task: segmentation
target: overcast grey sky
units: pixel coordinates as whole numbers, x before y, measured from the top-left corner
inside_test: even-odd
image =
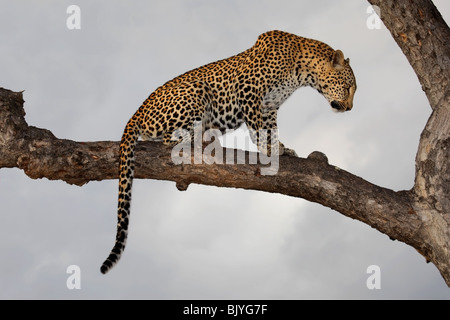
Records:
[[[420,134],[430,114],[430,108],[413,71],[385,27],[370,29],[366,26],[368,2],[360,0],[320,1],[276,0],[185,1],[177,0],[149,1],[49,1],[2,1],[0,16],[0,86],[15,91],[24,90],[26,120],[31,125],[51,130],[57,137],[82,141],[119,140],[126,122],[151,92],[166,81],[192,68],[236,54],[252,46],[259,34],[274,28],[320,40],[343,52],[350,59],[358,84],[353,110],[344,114],[332,113],[326,100],[310,88],[300,89],[283,105],[278,115],[281,140],[304,158],[316,149],[324,152],[331,163],[379,185],[396,190],[410,189],[413,184],[415,155]],[[82,187],[71,186],[59,181],[31,180],[19,169],[0,169],[0,189],[2,232],[0,274],[0,298],[48,298],[79,299],[83,298],[202,299],[259,299],[352,298],[375,299],[450,298],[450,293],[436,268],[410,247],[325,207],[300,199],[261,192],[191,185],[186,192],[179,192],[171,181],[135,180],[128,244],[120,263],[107,275],[100,274],[99,268],[115,240],[117,181],[92,182]],[[81,10],[81,30],[69,30],[66,25],[68,5],[77,4]],[[69,290],[66,285],[68,265],[78,265],[81,270],[81,289]],[[366,285],[369,265],[379,265],[381,272],[381,290],[369,290]],[[435,4],[448,22],[450,15],[450,1],[436,0]]]

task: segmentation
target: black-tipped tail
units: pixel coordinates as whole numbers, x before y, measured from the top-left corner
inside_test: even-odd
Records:
[[[106,260],[103,263],[100,269],[100,270],[102,274],[106,274],[119,260],[125,248],[125,244],[127,236],[126,234],[126,230],[120,230],[121,228],[119,224],[118,229],[119,229],[117,235],[116,241],[114,246],[110,254]]]
[[[111,257],[112,259],[111,254],[103,263],[100,269],[100,270],[102,274],[106,274],[112,267],[115,263],[115,260],[114,263],[111,259]]]
[[[125,244],[127,239],[127,234],[129,221],[132,183],[134,174],[134,166],[135,160],[134,155],[134,151],[139,135],[138,129],[136,128],[134,118],[131,118],[126,127],[123,134],[120,149],[119,174],[119,194],[118,198],[117,225],[117,230],[115,244],[108,257],[103,263],[100,270],[104,274],[108,272],[119,260],[125,248]]]

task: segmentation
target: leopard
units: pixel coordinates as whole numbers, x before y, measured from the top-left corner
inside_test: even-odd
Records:
[[[194,124],[200,124],[203,130],[217,129],[224,133],[246,125],[252,142],[256,145],[259,152],[267,154],[273,153],[282,156],[296,156],[295,151],[284,146],[278,139],[277,114],[279,108],[298,88],[309,86],[323,95],[335,112],[343,112],[351,110],[356,89],[356,82],[349,58],[345,59],[342,50],[335,50],[324,42],[277,30],[273,30],[259,35],[255,44],[250,48],[234,56],[204,65],[180,75],[162,85],[152,92],[126,124],[120,144],[119,153],[119,184],[117,218],[117,229],[114,247],[100,269],[101,273],[105,274],[118,262],[125,248],[128,232],[132,185],[135,167],[135,148],[138,140],[158,140],[169,147],[190,139],[193,131]],[[179,130],[183,130],[184,135],[173,135]],[[268,138],[268,129],[271,133]]]

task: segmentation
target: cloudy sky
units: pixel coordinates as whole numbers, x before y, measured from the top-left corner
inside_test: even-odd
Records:
[[[379,185],[396,190],[411,189],[414,177],[414,161],[420,134],[431,111],[414,72],[385,27],[368,29],[368,2],[362,0],[318,1],[279,0],[182,1],[178,0],[147,1],[2,1],[0,13],[0,87],[24,92],[26,119],[29,124],[51,130],[57,137],[81,141],[119,140],[126,122],[151,92],[164,82],[190,69],[240,52],[252,46],[258,35],[268,30],[279,29],[325,42],[349,56],[358,84],[353,111],[343,114],[331,112],[326,100],[310,88],[299,89],[278,112],[281,140],[304,158],[316,149],[324,152],[331,163]],[[88,299],[92,298],[187,299],[347,299],[352,298],[377,299],[450,298],[450,292],[436,268],[409,246],[389,238],[368,226],[317,204],[281,195],[242,190],[191,185],[186,192],[179,192],[172,181],[134,180],[132,214],[127,248],[119,264],[107,276],[100,274],[99,267],[110,251],[115,239],[117,180],[92,182],[80,188],[59,181],[31,180],[19,169],[0,169],[0,189],[2,232],[0,274],[0,298]],[[81,30],[71,30],[66,27],[67,9],[73,3],[81,9]],[[76,264],[81,270],[81,289],[68,290],[66,268]],[[381,290],[369,290],[366,285],[370,265],[380,266]],[[436,5],[446,20],[450,21],[450,3],[446,0],[435,0]]]

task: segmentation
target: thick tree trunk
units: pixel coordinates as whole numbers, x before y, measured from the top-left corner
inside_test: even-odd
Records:
[[[199,164],[177,165],[172,162],[171,149],[159,143],[139,142],[136,151],[136,178],[148,178],[175,181],[179,190],[185,190],[190,183],[249,189],[280,193],[313,201],[333,209],[347,216],[364,222],[394,239],[405,242],[415,248],[438,268],[446,282],[450,287],[450,202],[449,198],[450,178],[449,164],[450,136],[449,95],[448,88],[450,31],[431,1],[392,1],[369,0],[369,2],[380,7],[382,19],[407,57],[414,69],[430,102],[433,112],[422,134],[416,159],[416,178],[413,190],[395,192],[372,184],[328,163],[326,156],[319,152],[314,152],[306,159],[284,156],[279,159],[279,169],[276,175],[261,175],[266,166],[259,164],[249,164],[249,160],[258,157],[253,153],[223,149],[223,163],[227,163],[226,154],[234,156],[233,164]],[[56,138],[50,131],[29,126],[24,119],[23,94],[0,88],[0,168],[20,167],[32,179],[45,177],[52,180],[61,180],[81,186],[89,181],[118,178],[118,158],[119,142],[78,142]]]
[[[368,0],[371,4],[379,7],[382,20],[403,52],[416,73],[433,111],[422,133],[416,158],[416,176],[413,191],[415,207],[423,222],[424,241],[421,252],[438,266],[450,287],[449,273],[450,231],[450,170],[449,166],[450,146],[450,91],[449,87],[450,71],[450,30],[431,0]],[[432,252],[424,254],[433,247]]]
[[[431,0],[368,0],[371,4],[379,7],[380,11],[381,19],[406,57],[413,68],[420,82],[433,110],[442,105],[446,98],[448,103],[449,82],[450,68],[450,31],[445,21]]]

